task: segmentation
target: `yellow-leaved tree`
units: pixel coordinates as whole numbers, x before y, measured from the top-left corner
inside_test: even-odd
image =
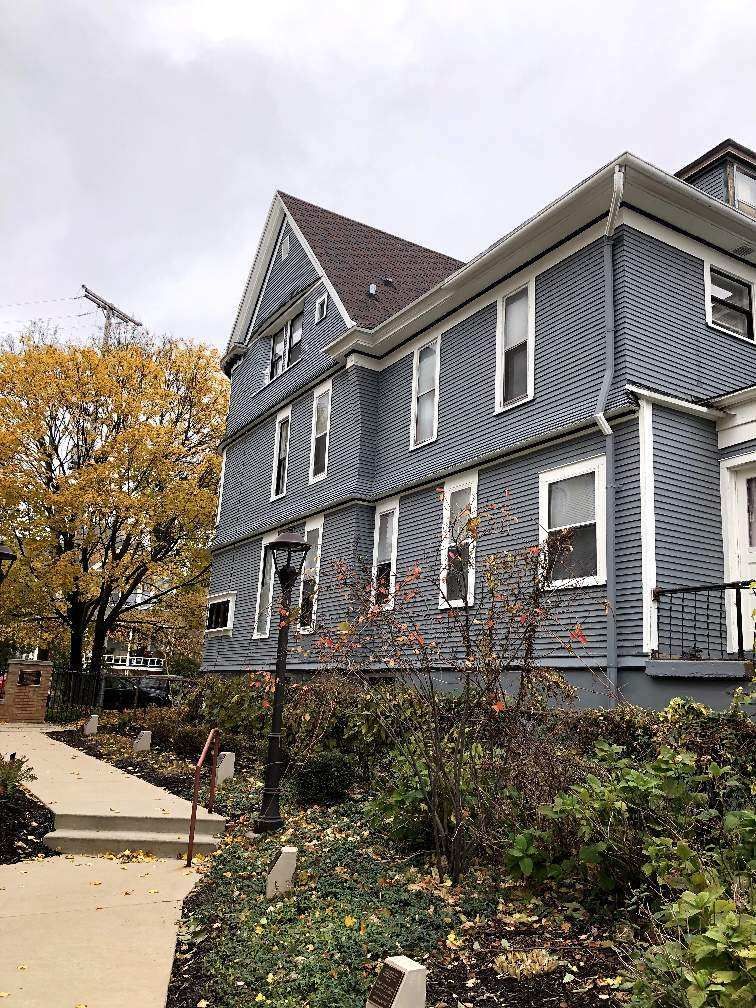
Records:
[[[218,450],[227,404],[227,382],[219,372],[216,354],[205,347],[133,333],[113,341],[84,346],[31,336],[0,356],[0,536],[14,548],[19,558],[1,593],[5,629],[16,637],[50,639],[65,628],[70,638],[70,668],[81,671],[89,649],[92,670],[99,671],[107,635],[149,605],[158,614],[174,599],[191,597],[206,577],[216,507],[220,462]]]

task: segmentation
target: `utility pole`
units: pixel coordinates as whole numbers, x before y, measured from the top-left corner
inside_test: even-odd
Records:
[[[82,288],[84,292],[83,296],[94,304],[103,311],[105,320],[104,333],[104,344],[106,348],[110,346],[110,338],[112,322],[114,316],[118,321],[126,322],[137,328],[141,327],[142,323],[127,314],[116,306],[95,293],[86,286],[82,284]]]

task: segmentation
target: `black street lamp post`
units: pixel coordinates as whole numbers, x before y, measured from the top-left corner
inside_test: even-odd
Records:
[[[14,563],[16,559],[16,555],[6,543],[0,540],[0,586],[2,584]]]
[[[285,531],[266,546],[265,565],[272,553],[273,563],[281,588],[281,596],[271,730],[269,735],[264,787],[260,812],[253,828],[258,833],[274,831],[283,827],[284,823],[280,813],[280,786],[283,770],[281,739],[283,710],[285,695],[287,655],[292,594],[293,587],[302,570],[309,545],[306,540],[292,531]]]

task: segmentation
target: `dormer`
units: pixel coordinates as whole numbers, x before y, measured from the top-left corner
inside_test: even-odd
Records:
[[[727,139],[677,172],[676,176],[710,196],[739,210],[756,220],[756,153],[731,139]]]

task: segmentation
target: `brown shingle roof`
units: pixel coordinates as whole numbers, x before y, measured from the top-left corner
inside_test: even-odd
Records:
[[[374,328],[461,267],[463,262],[291,196],[279,191],[280,197],[307,241],[353,321],[364,328]],[[377,297],[369,297],[368,290],[370,283],[376,284]],[[387,278],[394,282],[390,285],[383,283]]]

